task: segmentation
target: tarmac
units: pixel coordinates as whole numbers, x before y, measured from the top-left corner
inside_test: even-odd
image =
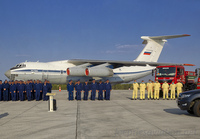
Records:
[[[13,101],[6,102],[0,101],[0,139],[43,139],[47,138],[54,139],[113,139],[117,138],[143,139],[149,138],[156,139],[175,139],[200,138],[200,118],[193,115],[188,114],[187,111],[183,111],[178,108],[175,100],[131,100],[132,94],[132,90],[113,90],[111,93],[111,101],[97,101],[99,100],[91,101],[92,100],[84,101],[67,101],[67,91],[63,90],[64,91],[52,91],[56,94],[55,98],[57,102],[57,110],[54,112],[48,112],[48,101],[37,101],[11,102]]]

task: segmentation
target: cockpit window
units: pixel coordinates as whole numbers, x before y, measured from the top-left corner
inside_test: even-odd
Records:
[[[19,63],[21,64],[17,64],[14,68],[13,66],[10,70],[21,68],[27,67],[25,66],[27,65],[23,63]]]

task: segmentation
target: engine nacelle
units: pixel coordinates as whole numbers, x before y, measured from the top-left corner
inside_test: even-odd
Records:
[[[70,76],[85,76],[85,68],[82,68],[78,67],[80,68],[74,67],[70,67],[72,68],[67,68],[67,75]]]
[[[85,75],[87,76],[102,77],[108,77],[113,76],[113,70],[109,68],[103,67],[99,68],[95,67],[91,68],[86,68],[85,71]]]

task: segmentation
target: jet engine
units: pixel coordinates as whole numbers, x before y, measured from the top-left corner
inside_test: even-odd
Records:
[[[67,75],[70,76],[85,76],[85,72],[84,74],[85,68],[81,68],[73,67],[71,68],[67,68]]]
[[[80,66],[71,67],[67,68],[67,75],[70,76],[85,76],[85,68],[90,65],[92,64],[86,63],[86,64],[78,65]]]
[[[86,68],[85,71],[85,75],[87,76],[102,77],[106,77],[113,76],[113,70],[109,68],[105,67],[101,67],[100,69],[100,67],[98,68],[92,67],[94,68]]]

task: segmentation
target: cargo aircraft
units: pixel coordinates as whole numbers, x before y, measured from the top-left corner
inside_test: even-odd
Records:
[[[190,35],[186,34],[181,35],[159,36],[150,37],[148,36],[142,36],[141,39],[144,39],[143,44],[146,44],[144,48],[137,58],[133,61],[123,61],[101,60],[97,60],[75,59],[59,61],[47,62],[23,62],[11,68],[5,72],[5,76],[12,80],[42,80],[40,81],[48,80],[52,83],[59,84],[66,84],[70,79],[75,81],[79,79],[82,83],[86,80],[90,81],[94,79],[99,80],[106,81],[104,80],[109,79],[112,84],[121,83],[126,83],[146,76],[152,73],[156,66],[167,65],[177,65],[192,66],[192,64],[185,64],[163,63],[159,63],[157,62],[162,50],[164,45],[167,39],[190,36]]]

